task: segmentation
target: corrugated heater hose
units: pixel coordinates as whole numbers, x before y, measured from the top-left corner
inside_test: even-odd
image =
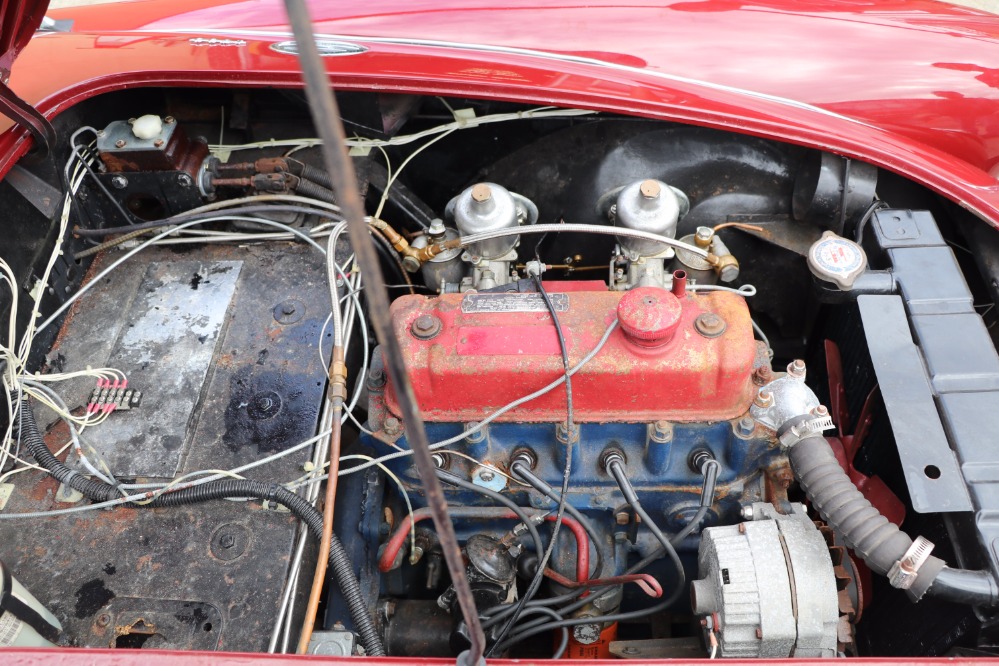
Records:
[[[133,506],[151,508],[172,507],[228,498],[253,498],[265,500],[283,505],[304,522],[314,536],[319,539],[323,528],[323,515],[304,498],[275,483],[238,479],[221,479],[200,485],[162,494],[148,503]],[[15,424],[20,441],[42,467],[58,481],[78,491],[91,500],[98,502],[112,501],[121,497],[119,490],[109,484],[87,478],[59,461],[46,446],[38,428],[33,411],[27,400],[22,400]],[[333,533],[330,545],[329,562],[362,643],[368,656],[386,656],[383,644],[362,596],[350,559],[338,537]]]
[[[977,606],[999,607],[999,587],[991,572],[948,568],[942,559],[919,553],[921,538],[915,542],[884,516],[866,499],[839,464],[827,440],[819,435],[802,438],[790,448],[788,454],[793,472],[812,505],[826,522],[843,537],[846,544],[876,573],[888,576],[893,585],[901,587],[896,581],[908,577],[907,594],[917,602],[924,594],[954,602]],[[915,568],[905,569],[915,562]]]

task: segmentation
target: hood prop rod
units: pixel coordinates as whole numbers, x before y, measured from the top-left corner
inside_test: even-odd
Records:
[[[469,632],[470,648],[457,658],[462,666],[483,665],[484,637],[471,589],[465,574],[465,566],[443,492],[435,471],[423,422],[405,366],[399,342],[394,333],[389,314],[389,298],[373,242],[370,237],[352,163],[346,151],[344,127],[326,70],[317,48],[312,23],[304,0],[284,0],[297,47],[308,101],[315,126],[322,143],[325,169],[330,175],[344,215],[352,248],[367,284],[366,294],[369,300],[369,318],[385,354],[387,371],[394,385],[414,458],[462,614]]]

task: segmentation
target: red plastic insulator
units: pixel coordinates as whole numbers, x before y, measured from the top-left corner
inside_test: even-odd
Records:
[[[639,287],[628,292],[619,302],[617,312],[620,325],[626,337],[635,344],[645,347],[658,347],[670,342],[681,320],[681,303],[670,291],[655,287]]]

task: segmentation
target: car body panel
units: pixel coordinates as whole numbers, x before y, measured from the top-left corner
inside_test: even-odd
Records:
[[[462,2],[366,3],[361,14],[352,3],[312,2],[320,37],[347,41],[367,49],[356,55],[325,58],[333,84],[339,88],[476,96],[597,109],[693,123],[776,138],[854,156],[919,181],[999,226],[999,184],[989,172],[999,160],[999,86],[999,18],[934,2],[881,4],[855,1],[744,5],[732,2],[674,2],[655,9],[647,3],[607,3],[588,7],[544,1],[528,11],[466,0]],[[53,13],[59,19],[74,18],[74,32],[39,34],[22,53],[11,82],[12,89],[50,117],[91,96],[129,86],[300,86],[297,57],[270,48],[290,39],[279,0],[248,0],[219,4],[204,0],[176,4],[152,0],[120,4],[106,22],[116,30],[96,31],[98,7]],[[0,173],[28,149],[31,139],[8,122],[0,139]]]

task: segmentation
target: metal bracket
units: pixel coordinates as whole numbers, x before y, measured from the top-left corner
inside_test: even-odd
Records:
[[[29,131],[34,139],[36,152],[40,156],[47,156],[56,142],[56,132],[50,122],[30,104],[18,97],[6,84],[7,76],[3,78],[4,83],[0,85],[0,111]]]

